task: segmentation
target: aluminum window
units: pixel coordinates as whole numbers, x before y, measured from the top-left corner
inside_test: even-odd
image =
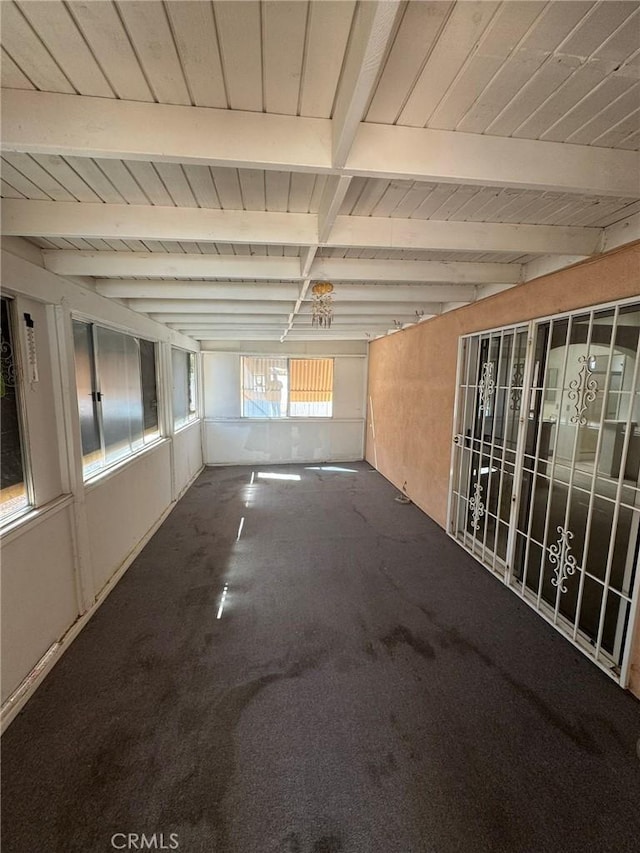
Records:
[[[173,347],[172,352],[173,398],[173,405],[174,427],[177,428],[189,422],[197,417],[197,400],[196,359],[195,353]]]
[[[276,419],[283,418],[325,418],[332,417],[334,372],[334,359],[306,359],[248,356],[242,356],[242,417]]]
[[[84,477],[88,478],[131,455],[159,438],[158,410],[155,343],[95,324],[74,320],[73,325],[78,404],[80,420]]]

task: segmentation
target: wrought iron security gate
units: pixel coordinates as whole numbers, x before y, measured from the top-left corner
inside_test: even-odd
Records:
[[[640,518],[640,302],[608,307],[466,337],[460,342],[455,428],[448,528],[450,534],[608,673],[625,686],[627,680],[629,650],[638,595],[637,571]]]

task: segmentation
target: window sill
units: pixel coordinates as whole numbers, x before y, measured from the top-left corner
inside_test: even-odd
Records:
[[[0,529],[0,536],[3,546],[17,538],[53,515],[71,505],[74,499],[74,495],[68,494],[59,496],[59,497],[40,507],[35,508],[31,507],[26,509],[24,513],[7,521]]]
[[[183,423],[178,426],[174,426],[174,434],[177,434],[187,429],[188,428],[197,424],[200,422],[200,418],[196,416]]]
[[[131,464],[136,462],[142,457],[168,443],[170,439],[166,437],[161,437],[156,440],[146,445],[139,450],[89,476],[88,478],[84,480],[85,490],[90,491],[97,487],[111,477],[116,475]]]
[[[299,423],[318,422],[322,423],[333,422],[347,423],[348,422],[359,423],[364,420],[364,416],[356,417],[344,417],[332,415],[333,416],[318,416],[310,417],[300,416],[286,417],[264,418],[255,418],[238,416],[222,417],[209,417],[204,419],[204,423],[234,423],[238,424],[247,423]]]

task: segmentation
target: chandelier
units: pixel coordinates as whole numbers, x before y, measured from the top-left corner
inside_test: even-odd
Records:
[[[322,328],[330,328],[333,316],[332,299],[333,285],[329,282],[318,282],[312,288],[312,326]]]

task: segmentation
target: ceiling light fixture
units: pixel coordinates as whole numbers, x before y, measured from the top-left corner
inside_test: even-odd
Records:
[[[332,299],[332,295],[334,288],[330,282],[318,282],[312,288],[312,326],[322,328],[330,328],[333,316]]]

